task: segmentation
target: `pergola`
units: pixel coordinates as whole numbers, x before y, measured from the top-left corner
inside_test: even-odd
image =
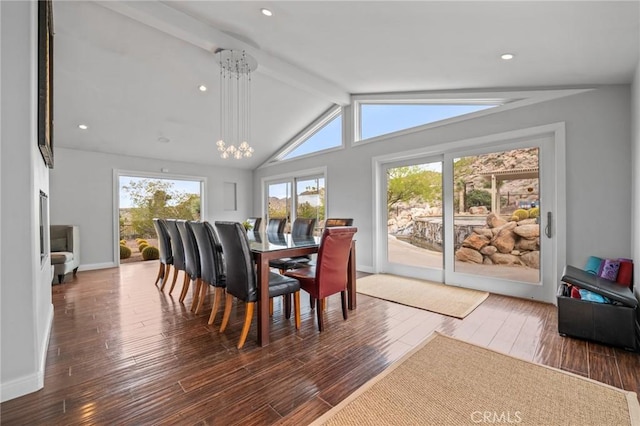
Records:
[[[500,194],[499,183],[505,181],[523,179],[537,179],[539,176],[539,167],[528,168],[505,170],[498,170],[478,173],[481,176],[491,179],[491,211],[499,215],[500,213]]]

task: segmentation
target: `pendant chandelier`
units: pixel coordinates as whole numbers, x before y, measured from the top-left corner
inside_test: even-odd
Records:
[[[257,61],[243,50],[219,49],[215,53],[216,59],[220,67],[220,137],[216,144],[221,157],[225,159],[231,158],[240,159],[247,157],[251,157],[254,150],[249,144],[250,137],[251,115],[251,74],[257,67]]]

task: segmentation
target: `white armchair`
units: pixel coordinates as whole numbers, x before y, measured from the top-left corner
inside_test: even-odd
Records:
[[[79,227],[70,225],[51,225],[50,228],[51,263],[58,278],[58,282],[62,283],[66,274],[70,272],[75,276],[80,263],[79,246]]]

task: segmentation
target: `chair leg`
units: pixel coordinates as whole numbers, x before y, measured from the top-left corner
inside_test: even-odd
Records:
[[[198,314],[201,310],[208,291],[209,286],[206,282],[202,282],[200,294],[197,306],[194,314]]]
[[[176,283],[179,270],[178,269],[174,267],[174,272],[171,286],[169,290],[169,295],[171,295]]]
[[[58,277],[58,281],[60,285],[63,282],[64,278],[64,274],[59,274]]]
[[[318,325],[318,330],[322,332],[324,328],[323,319],[323,314],[324,299],[317,299],[317,308],[316,306]]]
[[[162,292],[165,286],[168,281],[171,266],[170,264],[166,264],[164,268],[162,283],[160,289]]]
[[[208,325],[212,325],[214,322],[220,303],[221,300],[224,295],[224,291],[223,287],[216,287],[215,289],[214,296],[214,300],[212,310],[209,318]]]
[[[242,348],[245,342],[250,328],[254,310],[255,302],[246,303],[245,319],[244,323],[239,342],[237,348],[240,349]]]
[[[76,276],[78,269],[78,267],[77,267],[73,269],[73,276]]]
[[[315,301],[314,297],[310,295],[309,297],[311,310],[313,310],[315,305]]]
[[[198,277],[195,282],[195,288],[193,292],[192,302],[190,310],[195,311],[200,298],[200,294],[203,284],[202,279]]]
[[[293,294],[294,311],[295,325],[297,330],[301,329],[300,328],[300,292],[298,291]]]
[[[189,285],[191,280],[189,275],[185,272],[180,298],[179,296],[179,302],[183,303],[187,293]]]
[[[347,295],[346,290],[342,290],[341,293],[342,308],[343,316],[344,320],[347,320],[348,316],[347,301]]]
[[[285,294],[284,296],[283,294],[283,299],[285,311],[285,318],[288,319],[291,317],[291,295],[289,294]]]
[[[155,280],[154,285],[157,285],[158,281],[163,277],[164,267],[164,263],[163,265],[160,261],[159,263],[159,269],[158,274]]]
[[[226,294],[225,303],[225,308],[221,325],[220,330],[220,332],[224,332],[226,328],[229,318],[232,306],[233,300],[233,296],[229,293]]]
[[[274,308],[274,303],[273,298],[270,298],[269,301],[269,315],[270,317],[273,316]]]

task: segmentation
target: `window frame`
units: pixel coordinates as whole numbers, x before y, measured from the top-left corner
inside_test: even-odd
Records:
[[[291,161],[333,151],[339,150],[345,148],[344,128],[345,124],[345,116],[342,105],[333,105],[307,126],[300,132],[286,143],[284,147],[265,164],[271,164],[281,162]],[[342,122],[340,140],[340,145],[320,150],[290,158],[284,158],[301,145],[302,145],[332,121],[340,115],[342,116]]]
[[[442,94],[426,93],[408,93],[357,95],[352,95],[352,104],[351,119],[354,124],[352,132],[354,146],[360,144],[374,142],[389,138],[424,130],[495,113],[506,105],[520,99],[511,97],[473,96],[467,93],[456,94],[451,92]],[[362,105],[403,105],[409,105],[497,105],[497,106],[479,111],[468,113],[421,125],[407,128],[365,139],[361,137],[362,132],[361,109]],[[500,95],[498,92],[492,95]]]

